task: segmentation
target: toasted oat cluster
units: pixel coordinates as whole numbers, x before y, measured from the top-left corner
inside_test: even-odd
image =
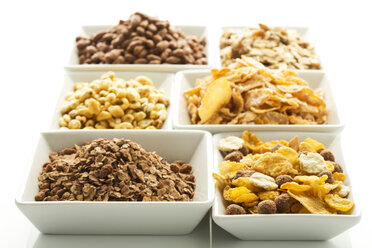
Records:
[[[41,174],[38,178],[39,191],[35,196],[35,201],[192,201],[194,194],[195,186],[192,166],[181,161],[176,161],[170,164],[163,158],[153,152],[147,152],[139,145],[129,140],[115,138],[112,140],[98,139],[85,143],[81,146],[76,145],[58,152],[53,152],[49,154],[50,161],[44,164]]]
[[[305,40],[301,34],[294,30],[277,27],[271,28],[259,23],[259,28],[248,27],[243,29],[229,29],[224,31],[220,39],[221,58],[222,66],[227,66],[234,62],[237,58],[240,58],[244,55],[255,59],[266,66],[271,69],[321,69],[320,61],[317,55],[315,54],[313,45]]]
[[[203,78],[196,80],[195,87],[188,90],[184,93],[188,111],[192,124],[309,124],[327,124],[327,114],[326,105],[322,89],[312,89],[306,81],[298,76],[296,72],[289,70],[280,70],[280,71],[268,69],[254,59],[244,56],[228,67],[220,69],[212,69],[211,74]]]
[[[336,162],[333,153],[322,144],[314,139],[307,138],[300,143],[297,136],[289,141],[283,140],[275,140],[264,142],[251,132],[246,131],[242,133],[242,138],[229,136],[219,141],[218,148],[226,160],[218,165],[220,174],[213,174],[223,192],[223,196],[227,203],[226,215],[247,214],[273,214],[277,213],[300,214],[347,214],[354,208],[354,202],[346,198],[350,191],[350,187],[344,184],[345,178],[342,167]]]

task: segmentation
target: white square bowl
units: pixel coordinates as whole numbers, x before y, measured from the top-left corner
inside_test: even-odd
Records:
[[[219,125],[194,125],[192,124],[188,113],[184,96],[185,91],[195,86],[196,79],[210,75],[210,70],[194,70],[192,71],[188,71],[178,72],[176,75],[176,84],[174,88],[173,99],[174,101],[170,103],[173,105],[173,112],[172,116],[173,120],[173,128],[178,129],[186,129],[205,130],[213,133],[231,131],[243,131],[248,129],[252,131],[262,130],[269,131],[303,131],[326,132],[339,132],[343,129],[344,125],[340,123],[339,117],[335,102],[333,98],[330,84],[324,72],[314,71],[315,70],[307,71],[302,71],[298,73],[300,77],[306,80],[312,89],[318,88],[322,88],[324,92],[326,105],[329,112],[328,117],[328,124],[320,125],[264,125],[258,124],[242,125],[244,124],[232,125],[225,124]]]
[[[222,63],[220,55],[220,39],[222,35],[223,32],[228,29],[243,29],[247,27],[258,27],[258,23],[253,23],[255,24],[244,26],[224,26],[218,29],[215,40],[217,40],[215,47],[214,45],[215,57],[215,63],[218,69],[222,67]],[[308,27],[292,26],[280,26],[286,29],[290,29],[294,30],[303,35],[304,40],[314,45],[314,50],[315,54],[319,56],[319,58],[321,59],[316,49],[316,45],[314,44],[312,35],[310,30]],[[321,72],[324,70],[322,69],[318,70],[312,69],[302,69],[300,70],[294,70],[297,72],[308,71]],[[269,27],[279,26],[277,25],[269,25]],[[323,64],[322,63],[320,59],[321,68],[323,68]]]
[[[28,170],[26,178],[15,201],[17,206],[30,221],[43,233],[56,234],[137,234],[160,235],[177,235],[190,233],[202,219],[212,205],[214,197],[214,188],[212,176],[213,159],[212,140],[210,133],[199,131],[146,131],[136,130],[123,132],[123,131],[110,130],[105,132],[101,131],[91,132],[48,132],[42,133],[35,154],[33,162]],[[170,162],[177,160],[182,160],[192,165],[196,185],[194,199],[189,202],[94,202],[74,201],[40,202],[35,201],[34,197],[38,190],[38,179],[44,163],[49,161],[48,154],[53,151],[59,151],[64,148],[99,138],[112,139],[116,137],[129,139],[139,144],[148,151],[155,151]]]
[[[345,231],[358,223],[361,218],[361,212],[359,203],[355,200],[352,190],[347,199],[354,200],[355,206],[351,215],[331,215],[309,214],[291,214],[253,215],[225,215],[225,202],[220,190],[216,189],[216,195],[212,212],[212,217],[216,224],[239,239],[246,240],[328,240]],[[301,141],[308,137],[315,139],[323,144],[334,153],[336,160],[342,167],[346,176],[345,185],[349,186],[351,185],[343,158],[339,135],[335,134],[304,132],[265,132],[259,131],[254,133],[265,142],[267,141],[280,139],[289,140],[297,135]],[[214,163],[214,172],[219,173],[218,165],[224,160],[217,147],[219,140],[229,135],[241,137],[242,132],[235,132],[233,133],[222,133],[213,135]]]
[[[73,92],[73,85],[78,82],[93,82],[91,81],[101,78],[99,77],[108,71],[70,71],[66,70],[63,84],[52,119],[51,128],[55,130],[59,129],[58,122],[61,116],[60,110],[62,106],[65,101],[65,98],[68,93]],[[125,80],[133,79],[138,76],[147,76],[152,80],[153,84],[156,89],[162,89],[172,102],[173,94],[172,96],[173,90],[172,89],[174,84],[175,78],[174,73],[160,72],[131,71],[115,71],[115,75],[117,78],[121,78]],[[161,129],[172,129],[172,123],[171,118],[172,113],[171,109],[173,108],[171,104],[167,107],[168,116]],[[82,131],[92,131],[92,129],[87,130]],[[69,130],[72,131],[77,131],[75,130]]]
[[[214,64],[215,60],[213,56],[213,45],[210,44],[211,40],[209,38],[209,32],[206,26],[175,25],[175,27],[183,31],[187,35],[194,35],[200,39],[204,37],[206,38],[206,45],[205,49],[207,62],[207,65],[200,65],[178,64],[159,64],[155,65],[147,64],[79,64],[76,46],[74,41],[72,51],[70,54],[67,65],[66,64],[65,69],[72,70],[124,70],[151,71],[157,71],[174,72],[183,70],[196,69],[204,69],[211,68]],[[107,30],[113,27],[113,25],[89,25],[85,26],[82,26],[79,36],[89,37],[94,34]]]

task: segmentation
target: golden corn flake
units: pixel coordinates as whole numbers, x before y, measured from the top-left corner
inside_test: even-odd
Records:
[[[290,190],[299,192],[311,190],[309,189],[313,188],[309,185],[301,185],[295,182],[289,182],[282,184],[280,188],[281,189]]]
[[[297,152],[299,151],[299,147],[298,136],[296,136],[292,138],[289,142],[289,147],[296,151]]]
[[[334,214],[335,212],[330,211],[324,201],[315,196],[310,192],[299,192],[288,190],[287,193],[292,197],[302,204],[310,213],[315,214]]]
[[[263,143],[254,133],[246,131],[244,131],[242,135],[242,139],[245,141],[245,145],[254,153],[258,152],[261,147],[263,144]]]
[[[252,202],[246,202],[242,203],[243,207],[245,207],[250,208],[255,206],[258,205],[259,201],[254,201]]]
[[[224,189],[223,192],[223,196],[225,200],[230,201],[231,201],[231,200],[230,196],[229,191],[231,187],[227,185]]]
[[[261,201],[266,200],[273,200],[273,202],[275,198],[280,195],[279,191],[275,190],[276,191],[266,191],[260,192],[259,191],[258,196]]]
[[[251,153],[261,153],[270,152],[273,147],[277,144],[281,144],[284,146],[288,146],[288,142],[284,140],[273,140],[265,143],[261,140],[253,133],[246,131],[244,131],[242,135],[242,139],[245,141],[245,145],[253,152]]]
[[[312,214],[303,206],[299,209],[298,214]]]
[[[295,174],[299,173],[294,169],[292,165],[286,157],[281,154],[277,153],[266,152],[258,159],[253,163],[252,168],[253,169],[257,171],[273,177],[276,177],[280,175],[287,174]]]
[[[219,171],[222,176],[227,176],[231,177],[231,178],[235,176],[235,173],[239,170],[244,170],[248,169],[243,164],[235,162],[229,161],[224,161],[219,164]]]
[[[313,147],[315,151],[317,151],[321,149],[325,149],[324,145],[319,142],[315,140],[310,138],[307,138],[303,141],[309,144]]]
[[[339,181],[344,182],[345,178],[345,174],[337,172],[336,172],[334,173],[333,174],[333,178],[335,181]]]
[[[233,180],[231,184],[238,187],[245,187],[253,192],[257,192],[261,190],[260,189],[253,185],[250,181],[249,177],[240,177],[234,180]]]
[[[282,144],[284,146],[288,146],[288,142],[284,140],[272,140],[274,141],[266,142],[262,145],[261,146],[259,149],[259,151],[260,153],[271,152],[272,148],[277,144]]]
[[[297,202],[293,204],[292,205],[290,209],[291,213],[299,213],[300,211],[303,207],[299,202]]]
[[[275,152],[281,154],[287,158],[292,165],[294,169],[296,169],[298,172],[300,169],[300,165],[297,152],[293,149],[289,147],[285,146],[282,146]]]
[[[327,165],[327,169],[331,172],[335,171],[333,170],[335,169],[333,164],[328,161],[325,161],[326,165]]]
[[[325,175],[321,177],[315,176],[296,176],[293,180],[296,182],[301,182],[309,185],[316,184],[324,184],[327,179],[327,176]]]
[[[250,168],[252,167],[254,159],[255,159],[254,155],[250,154],[249,154],[245,156],[240,160],[240,163],[244,165],[245,167]]]
[[[212,173],[213,177],[218,181],[224,182],[224,177],[223,177],[220,175],[216,173]]]
[[[226,105],[230,100],[232,91],[229,82],[225,79],[221,78],[212,82],[208,87],[205,94],[202,99],[200,108],[199,109],[199,115],[201,120],[201,124],[206,123],[213,116],[218,112],[221,107]]]
[[[342,184],[342,182],[336,182],[332,184],[326,183],[323,185],[319,186],[319,191],[321,191],[321,195],[324,196],[333,190],[341,186]]]
[[[299,146],[299,151],[302,152],[308,152],[317,153],[317,149],[316,151],[313,146],[310,144],[306,142],[301,142]]]
[[[335,194],[329,194],[325,196],[325,202],[332,208],[336,210],[346,212],[352,209],[354,205],[353,201],[349,200],[345,198],[341,198],[341,197]]]
[[[254,206],[249,208],[248,211],[252,214],[258,214],[258,206],[256,205]]]
[[[248,189],[245,187],[235,187],[237,188],[232,188],[228,189],[227,193],[228,195],[228,199],[230,199],[230,201],[237,203],[241,203],[245,202],[247,203],[252,202],[258,200],[258,197]]]

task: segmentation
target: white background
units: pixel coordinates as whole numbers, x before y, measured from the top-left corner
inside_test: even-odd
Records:
[[[190,0],[180,1],[33,1],[1,1],[0,6],[0,102],[0,133],[1,154],[0,187],[0,247],[33,247],[38,233],[26,218],[19,212],[14,203],[15,195],[25,169],[30,163],[40,131],[48,130],[58,95],[62,84],[65,64],[80,26],[88,24],[116,24],[121,19],[126,19],[132,12],[139,11],[170,20],[171,24],[193,24],[214,26],[225,25],[253,25],[259,22],[269,25],[306,26],[311,28],[314,42],[330,80],[341,117],[347,128],[342,131],[344,155],[353,185],[353,190],[362,209],[362,222],[343,236],[327,242],[313,243],[303,243],[308,247],[351,247],[372,247],[370,232],[371,228],[372,166],[371,158],[372,138],[371,132],[372,72],[372,49],[371,8],[368,1],[285,1],[281,0],[271,1],[194,1]],[[253,242],[250,247],[286,246],[286,243],[261,243]],[[112,243],[106,238],[105,247],[121,247]]]

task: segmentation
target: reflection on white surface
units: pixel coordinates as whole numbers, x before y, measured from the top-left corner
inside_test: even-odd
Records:
[[[108,235],[53,235],[39,234],[32,248],[97,248],[138,247],[165,248],[163,247],[192,248],[192,247],[199,248],[206,248],[210,247],[210,223],[209,212],[192,233],[188,235],[176,236],[152,236],[142,235],[134,236],[116,235],[114,236]]]
[[[271,247],[280,248],[348,248],[352,247],[350,239],[349,234],[346,232],[330,240],[326,241],[243,241],[238,239],[227,232],[218,226],[214,222],[212,225],[212,247],[215,248],[252,248],[273,248]]]

